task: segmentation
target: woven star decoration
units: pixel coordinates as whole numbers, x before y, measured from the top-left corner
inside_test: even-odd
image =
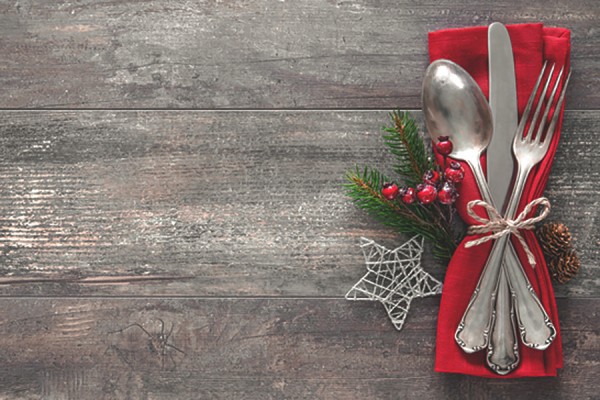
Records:
[[[423,237],[415,236],[396,249],[390,250],[369,239],[361,238],[361,248],[363,252],[368,272],[351,288],[345,296],[347,300],[379,301],[383,304],[393,324],[397,330],[401,330],[409,310],[412,299],[440,294],[442,290],[442,283],[423,270],[421,266],[421,256],[423,252]]]

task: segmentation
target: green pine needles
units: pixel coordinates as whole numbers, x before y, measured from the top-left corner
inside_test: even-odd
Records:
[[[435,165],[430,157],[422,138],[420,136],[415,122],[408,113],[401,113],[396,111],[389,114],[393,126],[387,127],[383,127],[383,137],[385,145],[389,148],[391,153],[396,157],[397,162],[394,167],[394,171],[405,184],[409,186],[414,187],[422,182],[423,176],[427,171],[433,169]]]
[[[453,217],[455,213],[453,206],[446,206],[435,202],[428,205],[422,205],[417,202],[407,205],[399,198],[392,200],[386,199],[381,192],[383,183],[393,181],[377,170],[366,166],[362,168],[358,167],[347,173],[347,182],[344,186],[348,195],[359,208],[363,209],[384,224],[404,234],[414,235],[419,234],[432,241],[434,257],[443,261],[448,261],[452,255],[459,241],[459,236],[455,231]],[[436,167],[423,140],[420,136],[415,122],[409,114],[396,111],[390,114],[392,126],[382,128],[384,132],[383,138],[385,144],[395,158],[395,164],[392,170],[403,184],[414,188],[423,181],[423,177],[426,172]]]

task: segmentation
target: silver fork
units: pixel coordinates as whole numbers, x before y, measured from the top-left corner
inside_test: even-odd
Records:
[[[545,95],[553,75],[554,67],[553,65],[525,137],[523,135],[540,80],[538,82],[529,101],[522,120],[516,133],[513,143],[513,152],[518,162],[517,177],[506,213],[505,218],[513,219],[527,178],[532,168],[543,159],[547,152],[553,137],[563,101],[570,74],[565,81],[563,88],[558,98],[548,129],[545,130],[549,113],[556,99],[557,91],[563,75],[564,67],[559,73],[548,101],[545,102]],[[523,342],[526,346],[542,350],[548,347],[556,335],[556,331],[539,300],[537,296],[532,296],[533,290],[522,269],[505,268],[504,270],[507,275],[516,308],[517,321]],[[487,361],[491,368],[499,365],[492,360],[493,348],[489,345]],[[544,103],[545,107],[541,121],[537,121]],[[506,307],[508,304],[496,304],[496,310],[500,307]],[[539,126],[534,138],[535,125],[539,122]],[[503,374],[511,371],[498,371]],[[507,309],[503,312],[508,315]],[[542,75],[545,69],[544,65]]]
[[[565,81],[548,128],[546,126],[549,113],[556,98],[557,91],[563,72],[562,68],[549,99],[545,97],[553,76],[554,65],[551,70],[525,137],[523,137],[546,66],[545,64],[533,90],[518,128],[513,144],[513,151],[517,160],[517,176],[504,218],[510,219],[514,218],[526,180],[532,168],[543,159],[549,147],[559,116],[569,78]],[[488,288],[496,288],[500,271],[503,254],[510,235],[506,235],[496,240],[483,272],[455,335],[456,342],[468,353],[477,351],[487,346],[494,313],[480,308],[489,302],[478,301],[478,297],[494,296]],[[556,331],[527,278],[522,268],[505,268],[510,285],[512,297],[515,301],[517,321],[522,341],[526,346],[542,350],[548,347],[555,337]],[[473,336],[475,327],[465,326],[465,321],[479,320],[469,317],[477,314],[489,315],[484,324],[484,329]],[[474,341],[484,344],[472,347],[462,339],[474,338],[480,334],[483,339]],[[488,354],[488,363],[493,370],[498,367],[490,362],[491,350]],[[543,106],[544,106],[542,121],[538,120]],[[539,126],[534,137],[535,129],[539,122]],[[498,373],[509,373],[506,371]]]

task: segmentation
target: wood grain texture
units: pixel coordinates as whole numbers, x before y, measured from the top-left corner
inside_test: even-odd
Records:
[[[0,1],[0,175],[0,399],[360,399],[596,399],[600,337],[600,231],[597,226],[599,173],[597,132],[600,121],[600,35],[600,3],[595,0],[485,0],[477,2],[462,0],[298,0],[294,1],[244,0]],[[420,83],[427,61],[427,31],[451,27],[485,25],[493,21],[512,23],[539,21],[572,29],[572,76],[567,109],[565,127],[547,192],[553,204],[551,218],[570,225],[583,268],[572,283],[556,288],[565,350],[565,368],[556,379],[491,380],[433,373],[435,329],[439,298],[416,299],[402,333],[395,331],[378,303],[344,301],[342,295],[365,273],[358,238],[365,235],[391,248],[406,239],[370,220],[346,199],[341,188],[344,172],[357,163],[390,168],[378,130],[391,108],[420,109]],[[425,254],[424,266],[439,279],[444,268]],[[138,109],[204,109],[208,111],[142,111]],[[65,111],[17,110],[59,108]]]
[[[389,171],[390,161],[382,143],[379,127],[388,121],[384,111],[207,112],[167,112],[101,111],[75,112],[41,111],[37,112],[2,112],[0,116],[0,291],[1,295],[84,296],[98,295],[187,296],[342,296],[363,273],[365,267],[357,241],[364,235],[392,248],[404,239],[377,224],[351,204],[342,191],[343,174],[356,163],[378,166]],[[600,180],[596,141],[600,112],[568,112],[547,194],[553,203],[552,219],[566,223],[574,233],[583,266],[576,280],[558,288],[558,296],[598,296],[600,266],[597,185]],[[443,277],[443,267],[426,258],[425,265],[438,278]]]
[[[600,3],[594,0],[546,1],[488,0],[475,2],[464,0],[397,1],[335,0],[297,0],[293,2],[257,0],[179,2],[174,0],[152,1],[0,1],[0,107],[13,108],[254,108],[419,108],[421,78],[427,63],[427,31],[451,27],[486,25],[494,21],[517,23],[542,21],[549,26],[563,26],[572,30],[574,72],[570,92],[569,106],[576,109],[598,109],[600,105],[600,38],[598,34]]]
[[[558,302],[565,347],[565,369],[559,372],[560,379],[493,380],[433,373],[436,316],[439,299],[417,299],[402,333],[395,331],[378,303],[316,299],[0,299],[0,396],[4,399],[170,399],[175,398],[242,399],[423,399],[591,399],[597,397],[597,380],[600,304],[596,299],[563,299]],[[161,319],[171,334],[165,341],[155,341],[161,330]],[[152,344],[153,337],[155,343],[168,343],[167,348]],[[131,324],[141,325],[118,332]],[[175,346],[186,354],[181,353],[168,346]]]

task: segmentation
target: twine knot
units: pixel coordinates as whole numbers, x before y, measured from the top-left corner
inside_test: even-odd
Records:
[[[521,229],[530,230],[534,228],[536,223],[546,218],[550,211],[551,206],[549,201],[546,197],[541,197],[530,202],[518,216],[513,220],[503,218],[493,206],[482,200],[476,200],[470,201],[467,205],[467,214],[482,225],[471,225],[467,230],[468,235],[487,233],[492,233],[492,235],[485,236],[465,243],[465,248],[476,246],[491,240],[497,239],[505,235],[514,234],[522,245],[526,253],[529,262],[532,266],[536,265],[534,256],[520,232]],[[475,206],[481,206],[488,212],[489,218],[483,218],[476,214],[473,210]],[[527,218],[533,209],[539,205],[543,206],[542,212],[537,217]]]

